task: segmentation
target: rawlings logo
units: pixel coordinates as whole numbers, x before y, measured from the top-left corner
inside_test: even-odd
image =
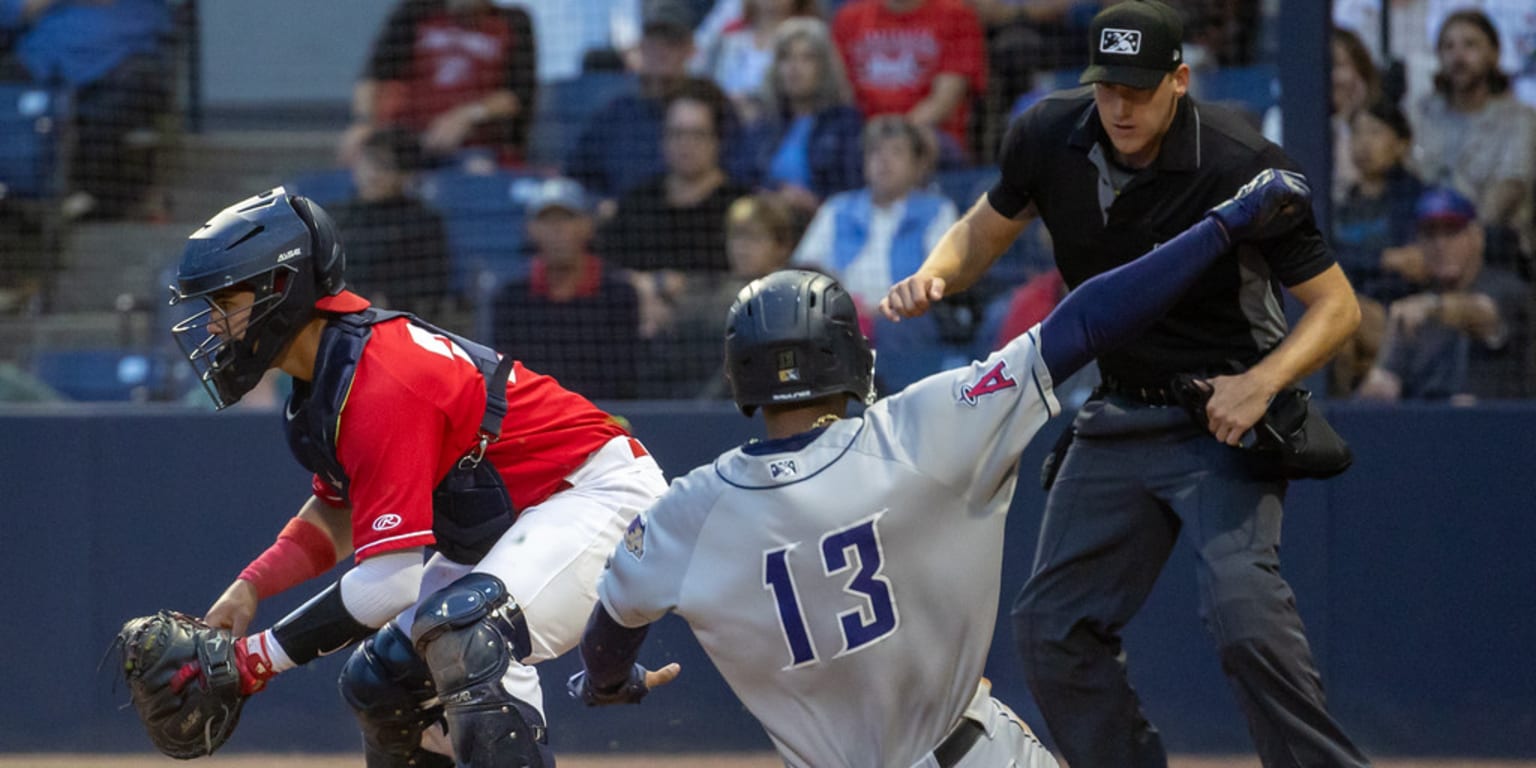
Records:
[[[1099,48],[1099,52],[1122,55],[1135,55],[1139,53],[1142,38],[1140,30],[1106,28],[1102,30]]]
[[[774,393],[771,397],[772,400],[777,401],[795,400],[807,397],[811,394],[811,389],[800,389],[789,392]]]
[[[375,519],[371,526],[374,531],[385,531],[396,527],[401,524],[402,519],[399,515],[390,513],[382,515]]]
[[[1006,361],[999,361],[975,382],[961,387],[958,400],[966,405],[975,406],[980,398],[1004,390],[1016,387],[1018,382],[1008,374]]]

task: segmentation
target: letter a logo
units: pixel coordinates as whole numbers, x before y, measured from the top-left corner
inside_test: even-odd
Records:
[[[974,406],[980,398],[997,392],[1017,386],[1017,381],[1007,373],[1006,361],[999,361],[976,381],[961,388],[959,400],[968,405]]]

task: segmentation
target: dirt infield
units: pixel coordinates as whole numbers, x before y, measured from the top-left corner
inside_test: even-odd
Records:
[[[613,756],[559,755],[560,768],[779,768],[783,765],[771,753],[746,754]],[[49,754],[45,755],[0,755],[0,768],[149,768],[186,763],[155,755],[83,755]],[[357,768],[362,764],[360,756],[346,755],[265,754],[207,758],[196,761],[198,768]],[[1410,760],[1379,760],[1374,764],[1379,768],[1536,768],[1536,762],[1481,761],[1442,758]],[[1170,768],[1258,768],[1258,761],[1245,757],[1176,757],[1170,761]]]

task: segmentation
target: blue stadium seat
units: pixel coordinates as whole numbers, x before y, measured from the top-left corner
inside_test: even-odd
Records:
[[[993,165],[944,171],[936,174],[934,182],[939,192],[951,200],[962,215],[967,210],[996,182],[1000,175],[999,169]]]
[[[422,178],[420,199],[443,217],[452,268],[451,287],[456,292],[473,298],[478,292],[524,272],[528,266],[524,246],[524,223],[527,203],[542,179],[534,175],[502,171],[488,175],[449,170],[432,173]]]
[[[1258,65],[1247,67],[1230,67],[1198,73],[1192,80],[1192,93],[1200,101],[1226,103],[1248,111],[1258,118],[1277,103],[1278,89],[1278,75],[1273,65]]]
[[[530,131],[528,162],[535,166],[557,167],[563,165],[577,140],[583,127],[594,113],[617,96],[635,91],[638,87],[635,78],[623,73],[602,72],[585,74],[572,79],[549,82],[540,85],[537,105]]]
[[[283,185],[288,192],[306,197],[323,207],[343,202],[352,199],[356,196],[356,190],[351,171],[347,169],[329,169],[302,173],[285,181]]]
[[[69,96],[36,85],[19,83],[0,83],[0,186],[0,197],[37,199],[56,197],[63,192],[64,172],[60,161],[62,154],[62,133],[69,121]]]
[[[168,383],[167,359],[138,350],[105,348],[101,349],[53,349],[37,351],[31,361],[31,372],[36,378],[70,399],[80,401],[142,401],[161,398]]]

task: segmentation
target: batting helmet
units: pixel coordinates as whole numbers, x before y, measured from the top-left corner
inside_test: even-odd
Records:
[[[873,377],[874,355],[860,328],[854,299],[835,279],[822,273],[800,270],[782,270],[754,281],[741,290],[728,314],[725,343],[726,370],[736,405],[749,417],[758,406],[801,402],[841,393],[869,405],[874,399]]]
[[[344,252],[333,221],[318,205],[279,187],[226,208],[191,235],[179,263],[171,304],[202,298],[209,307],[172,326],[172,333],[219,410],[233,404],[251,390],[302,328],[316,313],[315,303],[322,295],[335,295],[343,290]],[[231,288],[254,293],[252,305],[228,313],[214,299]],[[209,326],[216,321],[218,332]]]

